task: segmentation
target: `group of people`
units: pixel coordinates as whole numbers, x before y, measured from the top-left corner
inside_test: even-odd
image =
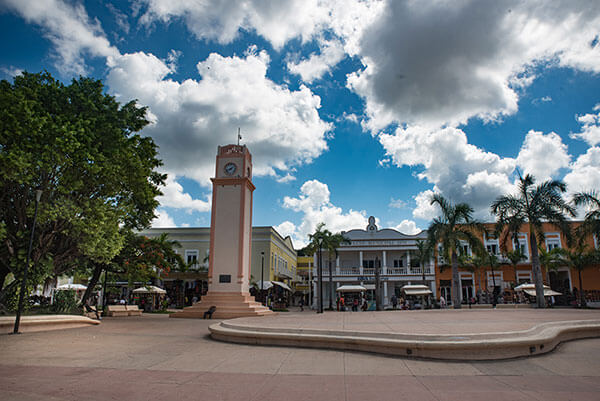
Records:
[[[364,311],[368,310],[368,305],[367,301],[364,297],[360,296],[355,296],[351,298],[350,297],[346,298],[342,293],[337,299],[337,311],[346,311],[349,306],[352,311],[358,312],[359,308]]]

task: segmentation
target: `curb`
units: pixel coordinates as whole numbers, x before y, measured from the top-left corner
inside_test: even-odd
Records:
[[[551,351],[562,342],[578,339],[600,337],[600,320],[583,320],[579,321],[551,322],[538,325],[528,330],[523,331],[458,335],[417,335],[397,333],[356,332],[312,329],[286,329],[253,327],[240,325],[227,321],[220,322],[209,327],[213,339],[229,342],[248,344],[287,346],[358,351],[388,355],[446,360],[498,360],[543,354]]]
[[[70,315],[40,315],[38,316],[25,316],[21,318],[20,325],[20,332],[27,332],[44,331],[71,328],[83,327],[91,325],[97,325],[101,322],[84,316]],[[10,316],[8,317],[0,317],[0,333],[12,333],[15,321],[15,316]]]

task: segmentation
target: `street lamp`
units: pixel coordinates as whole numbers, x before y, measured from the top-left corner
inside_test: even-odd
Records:
[[[18,334],[19,330],[20,320],[23,307],[24,298],[25,294],[28,271],[32,249],[32,245],[33,241],[36,223],[38,210],[38,206],[42,195],[42,190],[37,188],[36,192],[36,198],[34,217],[31,232],[26,262],[22,279],[18,304],[13,334]]]
[[[264,277],[264,251],[262,251],[261,254],[261,284],[260,289],[261,299],[263,295]],[[264,305],[264,300],[263,303]]]

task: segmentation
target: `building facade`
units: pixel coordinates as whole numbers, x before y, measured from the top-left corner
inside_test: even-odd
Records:
[[[529,226],[524,224],[516,239],[509,239],[506,243],[502,243],[501,239],[485,233],[478,233],[480,239],[488,252],[496,257],[498,262],[497,266],[492,267],[490,263],[480,266],[460,267],[459,274],[461,291],[460,298],[464,304],[472,297],[477,302],[489,302],[494,293],[498,294],[500,302],[513,302],[515,295],[513,288],[524,283],[533,283],[531,252],[531,246],[529,238]],[[542,275],[544,283],[554,290],[565,295],[556,298],[557,303],[566,305],[574,301],[574,296],[582,287],[588,298],[592,302],[600,301],[600,265],[590,265],[581,272],[582,285],[579,284],[579,272],[564,265],[558,265],[549,270],[542,262]],[[439,255],[435,258],[436,285],[437,289],[436,298],[444,297],[449,303],[451,299],[451,269]],[[552,225],[544,222],[542,229],[545,235],[544,241],[538,244],[538,248],[547,252],[555,248],[564,248],[568,249],[567,238]],[[526,258],[513,266],[505,255],[509,251],[513,251],[519,248]],[[599,243],[591,236],[586,239],[587,250],[597,249]],[[494,232],[494,223],[485,223],[486,232]],[[472,255],[472,251],[465,242],[463,250],[468,256]],[[572,222],[570,227],[574,230],[580,222]]]
[[[322,251],[323,281],[323,304],[325,308],[329,305],[330,298],[335,308],[336,300],[336,289],[343,285],[361,285],[367,289],[367,299],[374,299],[376,275],[375,270],[380,269],[380,292],[384,306],[389,304],[392,295],[401,296],[401,286],[412,284],[424,284],[431,288],[432,292],[436,294],[436,284],[434,264],[433,259],[421,264],[416,260],[417,240],[425,241],[428,234],[424,231],[415,235],[407,235],[393,229],[385,229],[379,230],[375,223],[375,218],[371,215],[368,226],[364,229],[356,229],[340,233],[347,239],[347,243],[343,243],[335,252]],[[318,256],[316,253],[313,257],[313,268],[312,291],[314,295],[312,304],[315,309],[318,302]]]
[[[210,227],[176,227],[174,228],[153,228],[142,231],[138,234],[152,237],[166,233],[169,240],[177,241],[182,247],[175,249],[191,267],[185,272],[172,271],[167,276],[161,277],[162,285],[167,291],[172,303],[178,305],[190,305],[194,298],[200,299],[206,292],[208,288],[208,269],[210,257]],[[263,276],[265,281],[278,281],[291,286],[296,274],[296,252],[289,237],[284,238],[272,227],[252,227],[252,238],[250,255],[251,267],[250,285],[259,282]]]

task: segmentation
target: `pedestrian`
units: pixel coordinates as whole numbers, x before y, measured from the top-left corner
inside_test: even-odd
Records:
[[[397,307],[398,301],[398,299],[395,294],[393,296],[392,294],[391,300],[393,307],[394,311]]]
[[[446,302],[445,297],[442,296],[440,299],[440,305],[441,309],[445,309],[446,307]]]
[[[353,301],[352,307],[352,311],[358,312],[358,308],[359,302],[357,297],[355,297]]]
[[[301,311],[305,310],[303,309],[304,303],[304,299],[302,298],[301,297],[299,301],[300,311]]]
[[[345,310],[345,301],[343,296],[341,296],[340,299],[340,310],[343,311]]]

